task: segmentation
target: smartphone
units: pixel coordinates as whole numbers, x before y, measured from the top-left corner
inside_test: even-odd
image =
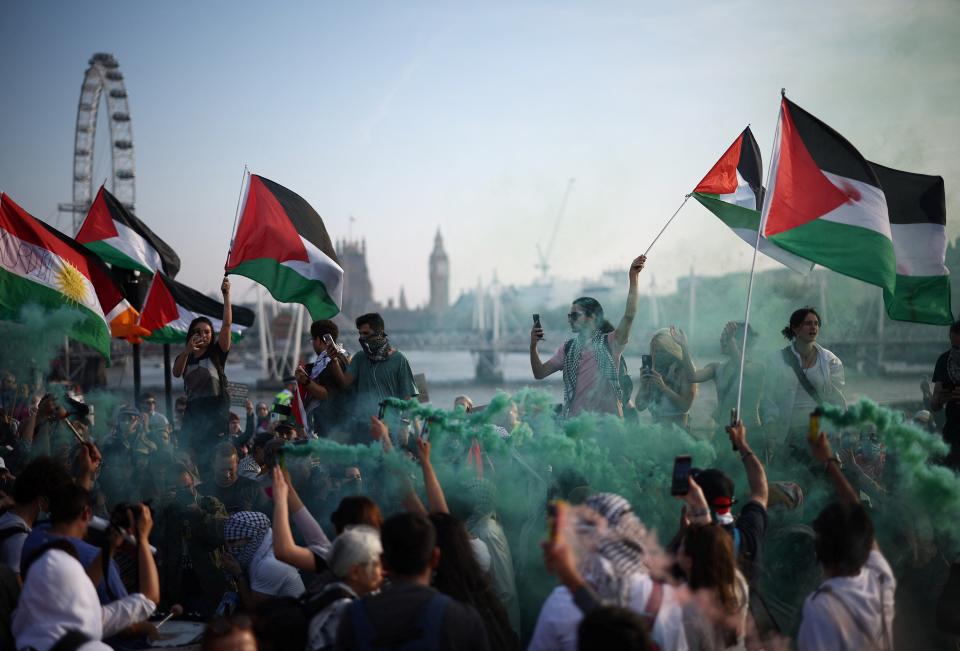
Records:
[[[641,357],[641,371],[647,371],[652,370],[652,356],[648,354],[643,354]]]
[[[738,409],[735,407],[731,408],[730,425],[731,427],[735,427],[738,423],[739,419]],[[736,444],[732,444],[733,451],[737,451],[737,447]]]
[[[675,458],[672,476],[671,491],[671,496],[685,496],[689,491],[689,478],[692,467],[692,458],[688,455],[680,455]]]
[[[533,319],[533,323],[535,328],[541,328],[542,330],[542,327],[540,319],[540,315],[536,313],[532,314]],[[539,339],[543,339],[542,335]]]
[[[810,442],[814,442],[819,438],[820,430],[820,422],[823,411],[818,407],[811,412],[809,418],[808,439]]]
[[[332,337],[329,333],[325,333],[322,338],[325,343],[331,346],[332,346],[336,345]]]
[[[430,431],[430,420],[426,419],[423,424],[418,436],[419,440],[426,442],[429,441]]]
[[[382,421],[385,415],[386,410],[387,406],[386,401],[381,401],[379,404],[378,419]]]

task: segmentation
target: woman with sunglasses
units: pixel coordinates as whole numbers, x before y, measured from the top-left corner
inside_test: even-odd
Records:
[[[536,344],[543,339],[544,329],[536,321],[531,332],[530,358],[533,375],[538,381],[558,371],[563,371],[564,395],[562,414],[566,418],[584,411],[591,411],[623,415],[623,404],[626,400],[620,383],[622,353],[628,341],[630,329],[637,311],[638,277],[646,262],[646,256],[639,256],[632,263],[628,272],[629,286],[625,312],[616,329],[605,319],[602,305],[592,297],[580,297],[573,302],[568,318],[573,337],[564,343],[547,362],[541,362]]]

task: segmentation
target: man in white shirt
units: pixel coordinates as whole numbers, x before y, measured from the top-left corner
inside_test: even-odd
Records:
[[[856,492],[844,477],[825,436],[822,432],[819,438],[810,444],[814,458],[823,465],[826,473],[836,488],[838,500],[824,508],[812,525],[816,533],[816,552],[827,580],[805,600],[798,638],[798,651],[857,651],[861,649],[875,649],[879,651],[893,651],[894,598],[896,583],[892,570],[876,544],[873,525]]]

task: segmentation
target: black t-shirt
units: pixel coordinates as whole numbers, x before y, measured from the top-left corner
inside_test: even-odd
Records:
[[[234,483],[227,487],[223,487],[212,481],[202,483],[202,494],[215,497],[222,502],[227,512],[231,514],[241,511],[261,510],[265,497],[259,483],[245,477],[238,477]]]
[[[758,564],[763,540],[768,524],[768,517],[766,509],[755,501],[750,500],[742,509],[734,525],[739,532],[739,545],[738,562],[741,571],[749,583],[754,573],[754,567]]]
[[[378,595],[363,599],[366,612],[373,630],[375,640],[411,640],[420,638],[420,624],[423,610],[431,599],[438,593],[435,589],[404,582],[391,584]],[[442,616],[439,651],[485,651],[490,648],[482,618],[472,606],[451,599],[445,608]],[[347,610],[341,618],[334,649],[346,651],[358,648],[358,643],[352,620],[351,612]]]
[[[960,402],[948,402],[945,406],[945,412],[946,420],[943,431],[945,440],[955,446],[960,445]],[[947,363],[949,355],[949,351],[942,354],[938,359],[935,366],[932,379],[934,383],[938,382],[943,383],[951,383],[947,368]]]
[[[188,353],[186,366],[183,374],[184,388],[188,401],[198,398],[221,396],[223,389],[223,384],[225,380],[221,372],[225,365],[229,351],[224,351],[220,348],[219,341],[214,339],[201,356],[196,357]]]

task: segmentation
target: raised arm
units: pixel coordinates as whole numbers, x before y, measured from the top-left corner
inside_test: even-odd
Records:
[[[422,469],[425,489],[430,512],[448,514],[449,510],[446,502],[444,493],[432,465],[430,458],[431,446],[430,442],[422,439],[418,439],[418,454]]]
[[[817,439],[809,442],[812,455],[817,462],[823,464],[825,472],[834,486],[837,496],[840,501],[856,504],[860,503],[859,495],[841,472],[840,463],[833,453],[825,433],[821,432]]]
[[[725,428],[736,451],[740,454],[746,473],[750,490],[750,500],[756,502],[766,509],[768,501],[768,485],[764,468],[758,457],[749,446],[746,437],[746,429],[742,422],[738,422]]]
[[[277,559],[305,571],[316,571],[316,562],[312,551],[295,543],[289,521],[289,514],[288,499],[290,495],[289,486],[280,466],[275,466],[272,471],[274,508],[272,525],[274,554]],[[302,506],[297,497],[297,502]]]
[[[221,349],[225,352],[230,351],[232,340],[231,334],[232,318],[232,310],[230,294],[230,282],[228,277],[224,276],[221,286],[221,290],[223,297],[223,307],[222,323],[218,337],[218,342]]]
[[[129,510],[131,520],[135,521],[138,562],[139,592],[155,604],[160,604],[160,585],[157,567],[150,548],[149,537],[153,524],[150,509],[142,504],[132,507],[140,511],[135,518],[133,511]]]
[[[625,346],[628,341],[630,330],[638,308],[638,277],[646,262],[646,256],[642,255],[632,261],[628,274],[629,282],[628,293],[624,315],[615,330],[615,338],[619,346]]]
[[[545,363],[541,361],[537,348],[537,343],[543,338],[543,329],[539,327],[534,326],[531,331],[530,347],[529,351],[530,355],[531,368],[535,379],[540,380],[560,370],[560,366],[553,364],[550,359]]]

